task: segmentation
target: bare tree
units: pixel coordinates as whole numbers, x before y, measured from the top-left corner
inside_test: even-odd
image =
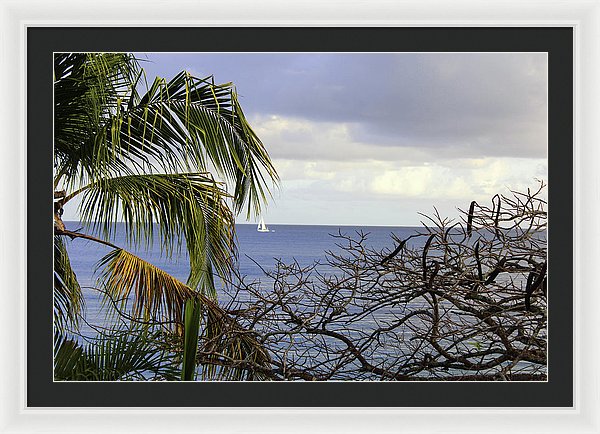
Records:
[[[263,379],[282,380],[383,380],[400,381],[443,380],[516,380],[542,381],[546,380],[547,330],[546,294],[547,258],[545,185],[541,183],[536,192],[511,192],[510,196],[494,196],[489,207],[473,202],[458,222],[443,218],[437,213],[423,221],[423,227],[405,239],[391,237],[389,249],[377,250],[369,248],[368,233],[334,234],[339,250],[327,252],[326,261],[306,266],[278,261],[273,270],[264,270],[265,280],[249,282],[239,275],[228,284],[225,312],[232,320],[216,334],[202,336],[198,352],[198,363],[206,366],[236,368],[253,372]],[[235,359],[222,350],[242,336],[250,337],[268,353],[268,357]]]

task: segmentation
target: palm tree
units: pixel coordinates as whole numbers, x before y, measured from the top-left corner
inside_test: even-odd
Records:
[[[200,79],[182,71],[169,81],[157,77],[149,85],[137,59],[130,54],[114,53],[70,53],[54,55],[54,243],[55,247],[54,280],[54,311],[56,331],[61,335],[68,327],[76,329],[83,301],[79,284],[70,264],[64,238],[83,238],[107,245],[112,250],[98,262],[101,270],[98,285],[109,300],[121,300],[118,309],[129,309],[134,320],[168,323],[180,332],[184,322],[184,305],[187,300],[194,300],[213,313],[205,318],[221,318],[214,300],[215,292],[214,275],[225,277],[231,272],[236,255],[234,216],[244,211],[247,218],[258,214],[270,193],[269,186],[277,183],[278,177],[267,152],[245,118],[232,83],[215,84],[212,77]],[[166,255],[179,253],[183,244],[189,256],[189,276],[184,284],[154,265],[113,243],[118,220],[124,223],[126,239],[136,248],[149,246],[156,234]],[[89,232],[67,230],[61,219],[64,205],[76,197],[80,200],[79,213]],[[131,294],[133,306],[126,306]],[[139,92],[145,82],[145,92]]]

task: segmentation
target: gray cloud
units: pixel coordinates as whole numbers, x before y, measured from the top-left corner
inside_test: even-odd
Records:
[[[310,53],[266,54],[189,54],[178,57],[177,67],[183,65],[200,75],[214,74],[217,81],[232,81],[236,83],[246,110],[250,116],[275,114],[318,122],[343,122],[351,125],[349,140],[393,147],[405,146],[438,149],[455,154],[538,157],[545,157],[547,144],[546,119],[547,62],[545,53],[469,53],[323,54]],[[167,76],[165,66],[174,62],[165,62],[165,55],[149,55]]]

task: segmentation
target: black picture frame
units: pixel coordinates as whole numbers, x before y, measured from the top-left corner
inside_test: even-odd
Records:
[[[572,230],[553,230],[573,227],[573,28],[569,27],[291,27],[208,27],[138,28],[82,27],[28,27],[27,32],[27,130],[27,388],[27,407],[235,407],[242,406],[263,407],[441,407],[454,406],[477,407],[569,407],[573,405],[573,244]],[[136,383],[52,382],[52,293],[48,290],[52,277],[52,225],[50,188],[52,181],[52,52],[94,51],[175,52],[179,51],[328,52],[548,52],[549,222],[549,353],[547,382],[456,382],[386,382],[278,383],[256,382]]]

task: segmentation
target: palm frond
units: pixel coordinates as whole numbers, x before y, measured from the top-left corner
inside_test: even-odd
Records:
[[[55,340],[54,359],[54,379],[60,381],[115,381],[138,380],[176,380],[179,372],[176,354],[170,352],[163,345],[160,333],[144,327],[134,325],[129,327],[117,326],[95,337],[86,345],[82,345],[67,337]]]
[[[53,301],[54,320],[57,328],[64,332],[66,325],[77,328],[79,324],[79,318],[84,306],[84,299],[76,276],[71,266],[67,250],[62,236],[54,236],[54,278]]]
[[[229,275],[236,254],[234,240],[235,232],[234,217],[225,202],[226,194],[208,174],[188,173],[189,174],[135,175],[99,180],[84,191],[80,209],[82,219],[91,222],[94,229],[109,237],[114,233],[119,217],[124,217],[127,238],[138,248],[143,242],[147,246],[151,243],[157,230],[162,249],[169,256],[180,248],[184,239],[190,262],[190,272],[187,283],[190,287],[214,294],[213,271],[224,278]]]
[[[138,318],[148,323],[171,324],[175,337],[180,336],[182,352],[184,365],[181,370],[181,378],[185,380],[193,380],[196,364],[203,365],[202,380],[252,380],[269,379],[261,370],[270,371],[271,359],[267,350],[256,340],[252,331],[244,328],[211,298],[195,292],[189,287],[155,266],[122,249],[116,249],[108,254],[97,265],[105,268],[99,278],[99,283],[111,301],[120,300],[119,311],[130,311],[133,319]],[[196,351],[199,331],[202,325],[202,335]],[[195,354],[199,355],[194,363],[190,359]],[[181,341],[182,328],[185,333]]]
[[[135,93],[136,78],[140,73],[139,66],[132,55],[121,53],[57,53],[54,60],[54,157],[56,174],[55,185],[61,180],[66,188],[113,173],[122,173],[130,170],[123,160],[115,157],[115,149],[107,145],[113,116],[118,112],[124,98]]]
[[[120,300],[120,309],[125,310],[131,309],[132,316],[148,321],[170,322],[174,324],[183,325],[183,308],[185,301],[195,295],[192,289],[159,268],[123,249],[115,249],[102,258],[98,264],[98,268],[104,268],[98,278],[98,283],[113,300]],[[132,306],[127,306],[131,300]]]
[[[184,331],[189,332],[203,324],[200,353],[206,354],[198,358],[203,367],[203,379],[260,379],[260,373],[248,368],[248,363],[266,368],[270,367],[270,357],[267,352],[250,331],[246,330],[225,312],[216,302],[201,294],[196,293],[190,288],[157,267],[122,249],[116,249],[108,254],[97,265],[105,268],[99,278],[99,283],[113,300],[122,300],[119,309],[126,310],[130,309],[133,316],[147,321],[168,322],[175,325],[175,331],[179,333],[184,323],[184,307],[187,301],[194,300],[201,309],[202,316],[194,315],[190,310]],[[190,333],[188,343],[183,342],[183,347],[190,355],[194,333]],[[186,365],[187,379],[195,366],[188,361]]]
[[[84,355],[84,350],[76,341],[62,336],[55,336],[54,345],[54,380],[73,380],[87,377],[88,373],[81,367],[81,361]]]
[[[173,173],[183,171],[206,172],[214,168],[221,178],[233,186],[234,210],[237,214],[247,204],[247,215],[260,212],[261,205],[270,193],[268,182],[277,183],[278,176],[265,148],[249,124],[240,106],[235,88],[231,83],[215,85],[213,78],[198,79],[183,71],[169,81],[157,77],[144,95],[137,95],[139,72],[133,59],[125,56],[122,60],[128,67],[113,72],[120,58],[86,55],[70,55],[65,58],[75,64],[54,83],[57,105],[55,117],[56,164],[58,172],[67,179],[70,185],[77,181],[81,184],[116,174],[153,173]],[[109,71],[90,84],[85,74],[86,69]],[[61,63],[54,69],[62,73]]]
[[[201,301],[199,298],[192,298],[187,300],[186,301],[184,311],[184,331],[183,354],[183,361],[181,377],[182,381],[191,381],[195,379],[196,369],[196,357],[198,345],[199,327],[200,327]]]
[[[187,170],[205,172],[211,164],[224,179],[234,184],[235,212],[240,211],[244,204],[248,204],[248,216],[253,208],[258,214],[262,202],[270,192],[265,177],[276,183],[278,177],[264,146],[250,126],[239,103],[236,91],[231,83],[216,85],[212,77],[199,79],[182,72],[168,82],[160,78],[156,79],[146,94],[135,100],[113,120],[114,128],[120,128],[117,145],[127,157],[143,161],[148,165],[164,171]]]

